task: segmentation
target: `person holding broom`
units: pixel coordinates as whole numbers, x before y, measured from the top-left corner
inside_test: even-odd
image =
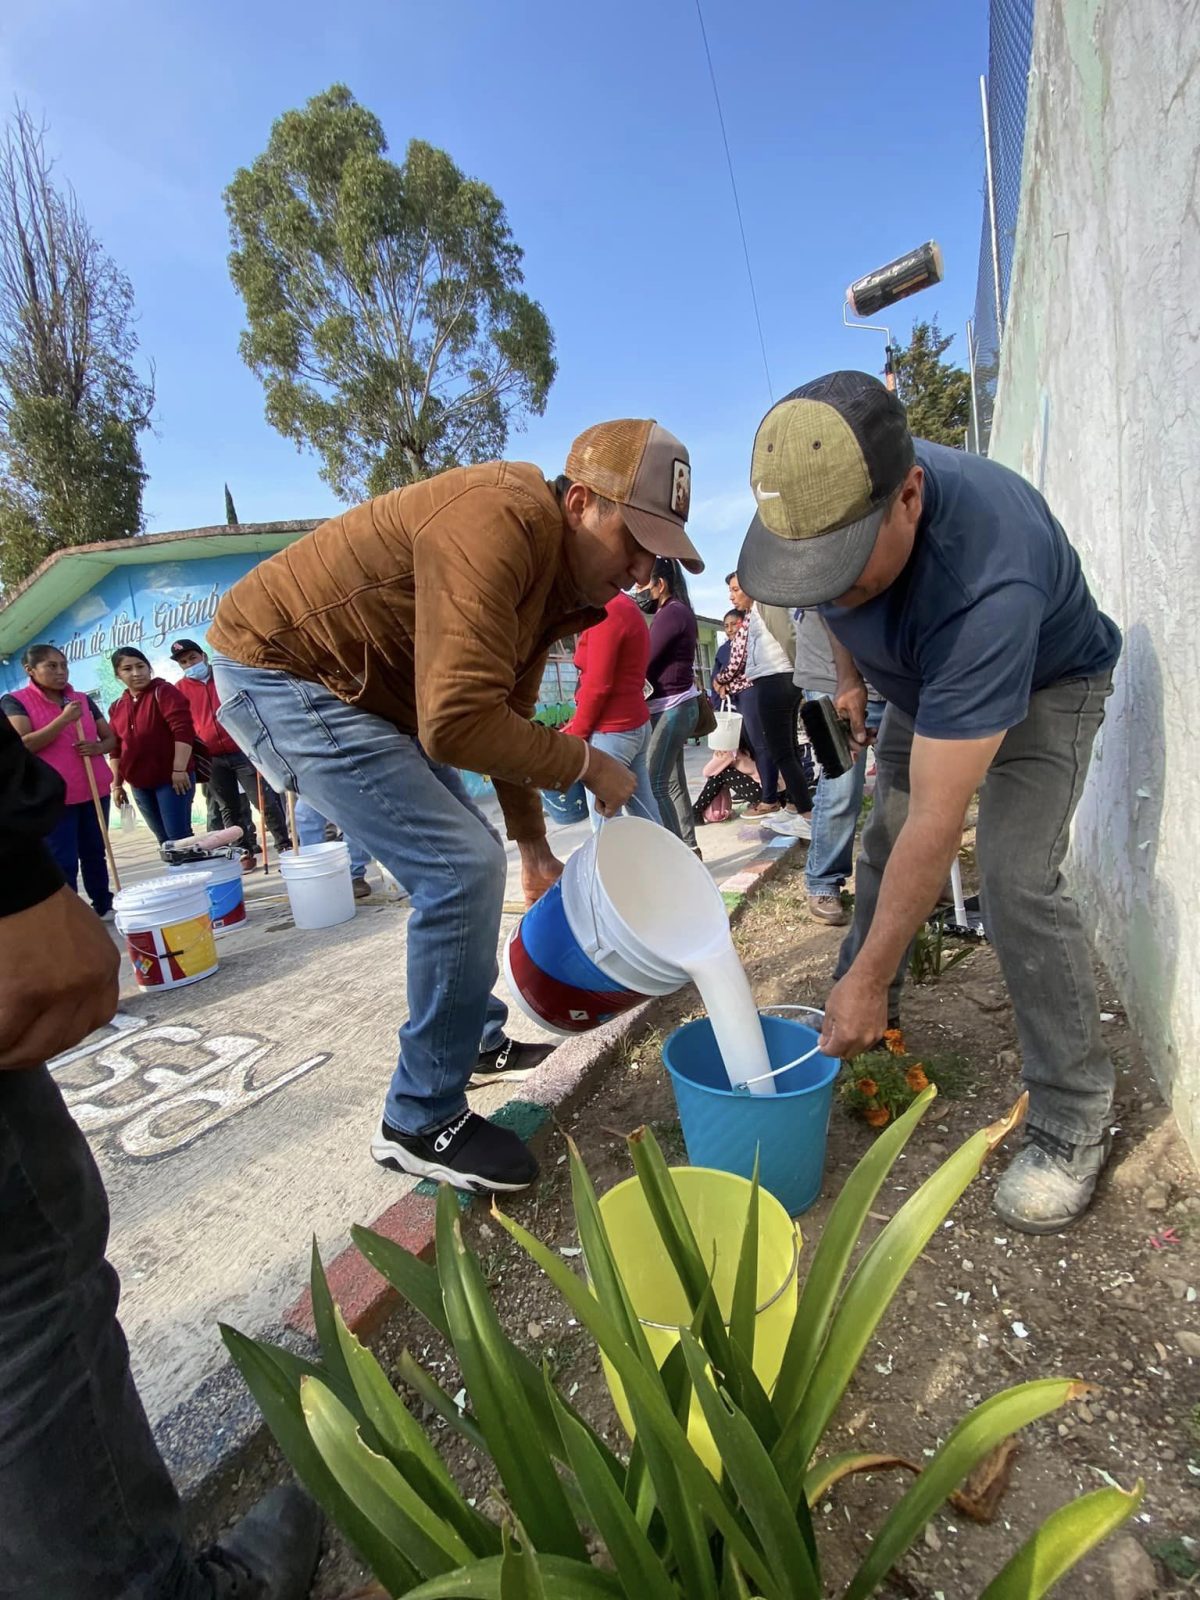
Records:
[[[535,1180],[538,1164],[518,1135],[469,1111],[467,1085],[527,1076],[550,1049],[508,1039],[505,1007],[493,994],[507,865],[504,845],[469,796],[456,768],[491,776],[510,838],[517,843],[527,904],[552,885],[563,869],[548,845],[539,789],[564,791],[581,779],[605,816],[615,814],[636,789],[629,767],[587,741],[532,722],[550,645],[602,620],[605,606],[623,589],[648,582],[656,556],[677,557],[696,572],[704,566],[685,532],[691,467],[683,443],[649,419],[596,424],[574,441],[562,476],[551,482],[529,463],[494,462],[453,469],[376,498],[326,522],[251,571],[224,595],[209,633],[222,724],[276,788],[294,790],[350,833],[409,891],[407,1019],[371,1155],[382,1165],[470,1190],[517,1191]]]
[[[107,762],[102,759],[115,751],[117,739],[93,700],[70,686],[68,661],[60,649],[48,643],[38,643],[28,646],[21,661],[30,681],[28,687],[0,696],[0,706],[28,751],[59,773],[66,788],[65,808],[45,841],[68,886],[76,890],[80,874],[88,898],[97,915],[106,921],[112,918],[113,887],[110,881],[104,834],[109,815],[111,778]]]

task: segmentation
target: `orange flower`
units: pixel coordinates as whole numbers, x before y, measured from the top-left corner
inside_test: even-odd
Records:
[[[872,1078],[864,1077],[856,1081],[856,1087],[865,1097],[872,1098],[878,1093],[878,1087],[876,1083]]]
[[[901,1056],[907,1053],[902,1033],[899,1028],[885,1030],[883,1037],[887,1049],[892,1055]]]
[[[864,1112],[865,1120],[870,1126],[878,1128],[884,1126],[890,1119],[890,1112],[887,1107],[882,1106],[868,1107]]]
[[[929,1081],[926,1073],[921,1063],[917,1063],[907,1070],[905,1077],[908,1088],[916,1093],[923,1091],[928,1085]]]

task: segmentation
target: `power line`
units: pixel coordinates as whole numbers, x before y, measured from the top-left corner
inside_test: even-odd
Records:
[[[740,201],[716,76],[701,7],[701,0],[695,0],[696,9],[707,61],[728,169],[743,250],[752,303],[755,317],[769,395],[773,405],[773,390],[763,330]]]

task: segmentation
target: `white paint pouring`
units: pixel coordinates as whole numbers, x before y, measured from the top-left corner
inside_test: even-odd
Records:
[[[632,817],[610,819],[569,861],[563,883],[563,903],[569,924],[592,961],[604,971],[619,965],[620,980],[645,993],[665,993],[691,979],[702,997],[731,1084],[761,1095],[774,1095],[775,1088],[759,1016],[748,980],[733,945],[725,903],[707,870],[683,843],[657,823]]]

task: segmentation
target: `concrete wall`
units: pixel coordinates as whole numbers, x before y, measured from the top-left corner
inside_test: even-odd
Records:
[[[1040,485],[1077,547],[1100,602],[1125,630],[1125,650],[1095,766],[1075,827],[1072,877],[1106,961],[1193,1150],[1200,1154],[1200,522],[1200,28],[1199,0],[1039,0],[1030,88],[1021,213],[990,453]]]

